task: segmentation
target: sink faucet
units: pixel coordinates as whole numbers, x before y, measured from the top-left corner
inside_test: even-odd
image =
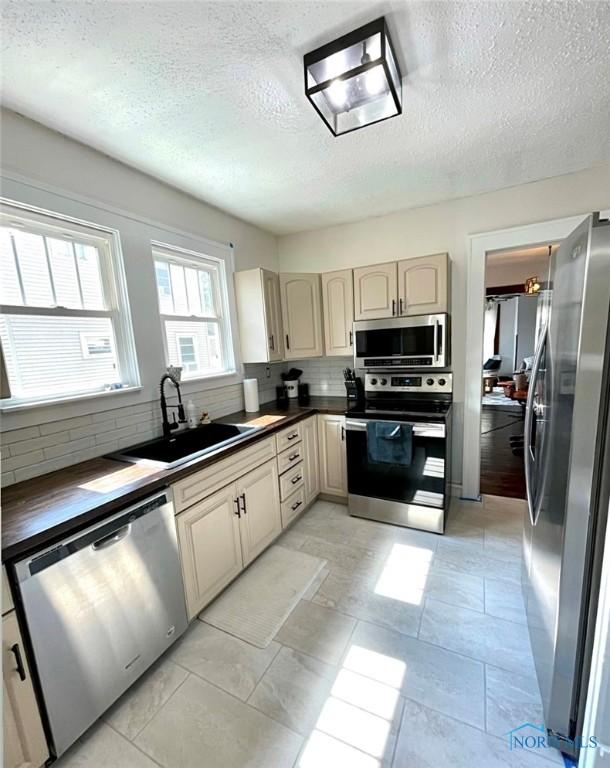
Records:
[[[181,392],[179,383],[175,377],[166,372],[161,378],[160,383],[160,402],[162,414],[162,422],[163,434],[165,438],[169,438],[173,430],[178,429],[179,424],[186,423],[184,407],[182,403]],[[178,416],[178,422],[176,422],[175,413],[171,424],[168,419],[168,407],[164,390],[166,380],[170,380],[177,390],[178,406],[168,406],[171,408],[177,408]]]

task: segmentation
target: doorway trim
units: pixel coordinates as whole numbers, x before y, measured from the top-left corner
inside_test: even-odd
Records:
[[[464,408],[462,464],[462,498],[480,500],[480,478],[481,456],[480,444],[481,414],[481,380],[483,344],[486,254],[491,251],[544,245],[562,240],[570,234],[589,213],[478,234],[469,236],[467,280],[467,299]]]

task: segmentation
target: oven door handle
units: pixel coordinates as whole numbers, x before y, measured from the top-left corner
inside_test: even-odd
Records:
[[[346,419],[345,423],[345,427],[347,431],[366,431],[366,426],[367,422],[364,420],[360,420]]]
[[[441,422],[406,422],[400,421],[401,426],[411,426],[413,431],[413,436],[418,436],[436,438],[445,438],[446,434],[445,424]],[[366,420],[356,419],[346,419],[345,425],[347,432],[366,432],[368,423],[372,421],[380,421],[375,419]]]

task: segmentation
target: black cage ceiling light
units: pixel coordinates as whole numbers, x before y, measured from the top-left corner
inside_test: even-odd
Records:
[[[304,60],[305,94],[333,134],[337,136],[401,114],[402,106],[401,74],[385,19],[381,17],[305,55]]]

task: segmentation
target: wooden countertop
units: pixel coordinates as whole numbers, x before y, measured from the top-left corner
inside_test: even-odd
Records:
[[[291,405],[287,410],[278,409],[274,403],[264,404],[257,413],[236,412],[215,421],[227,423],[245,424],[258,420],[260,429],[244,436],[241,440],[173,469],[160,469],[108,459],[101,457],[84,462],[7,487],[2,492],[2,562],[14,560],[89,525],[129,504],[241,449],[315,413],[343,414],[346,409],[346,400],[342,397],[312,397],[308,406]],[[265,424],[264,416],[282,416],[280,420]]]

